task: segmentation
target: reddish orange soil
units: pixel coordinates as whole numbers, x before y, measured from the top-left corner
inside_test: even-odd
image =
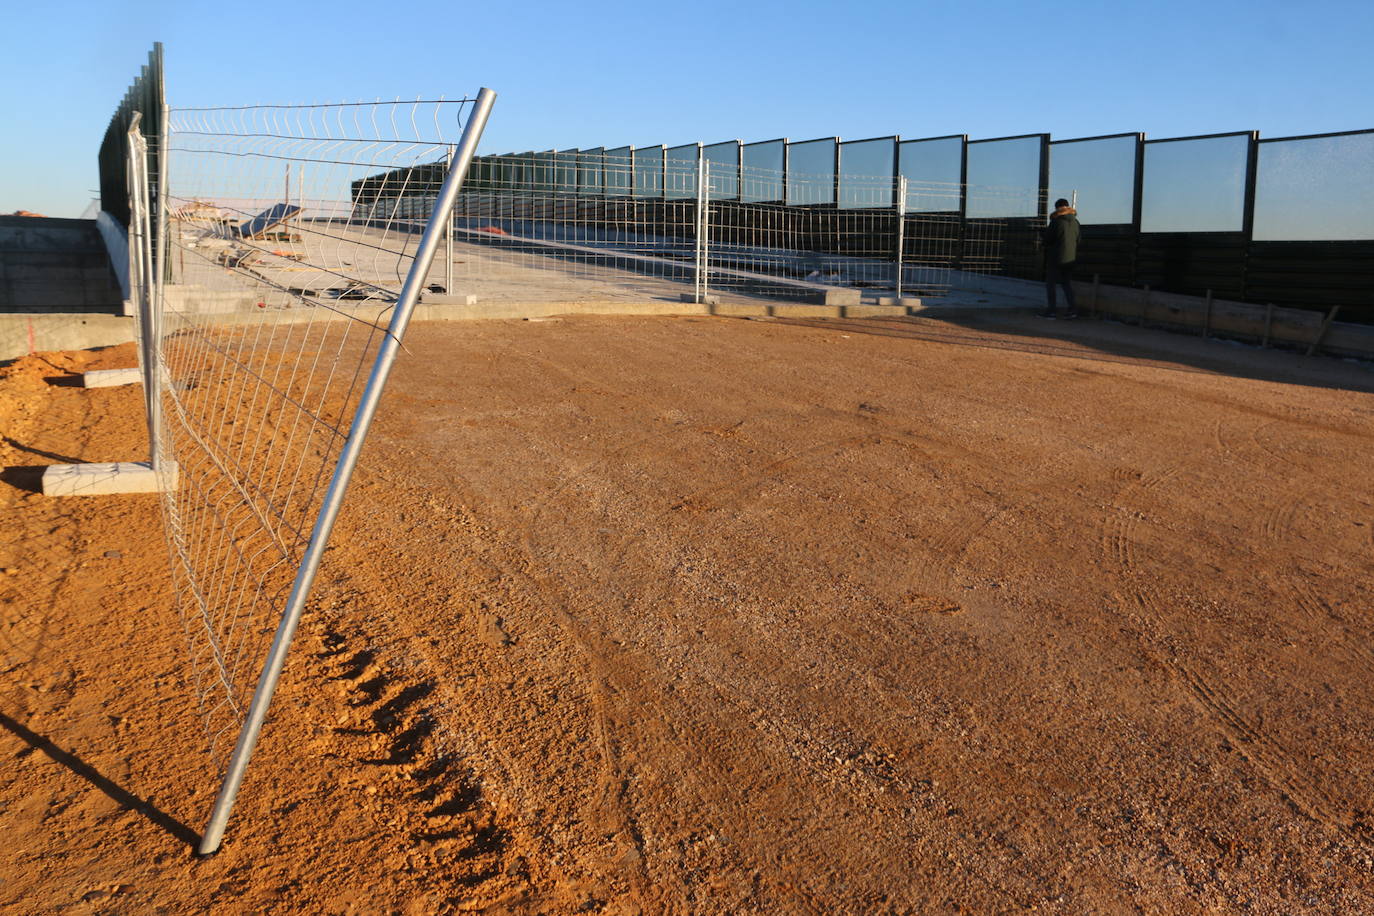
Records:
[[[944,912],[1354,913],[1374,911],[1374,378],[1368,367],[1093,323],[1047,325],[1007,316],[957,322],[590,318],[413,326],[221,853],[203,861],[190,854],[215,789],[203,759],[155,496],[43,499],[32,465],[139,458],[144,449],[137,389],[88,391],[51,382],[83,369],[133,364],[129,349],[28,357],[1,369],[0,750],[0,909],[9,912],[927,913]]]

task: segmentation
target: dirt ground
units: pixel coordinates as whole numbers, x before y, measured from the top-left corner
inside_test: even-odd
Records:
[[[5,912],[656,913],[1374,913],[1374,372],[1368,367],[1090,322],[1047,324],[1009,314],[978,319],[831,321],[591,318],[414,325],[220,854],[201,860],[191,850],[216,788],[203,760],[156,496],[46,499],[34,492],[41,465],[141,457],[140,391],[71,387],[73,372],[133,364],[130,348],[34,355],[0,368],[0,601],[0,909]]]

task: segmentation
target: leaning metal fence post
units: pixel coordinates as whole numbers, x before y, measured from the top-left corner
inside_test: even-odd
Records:
[[[160,285],[154,267],[149,191],[148,146],[141,132],[142,112],[134,112],[128,131],[130,216],[129,233],[131,249],[130,272],[130,295],[134,300],[139,323],[140,357],[146,414],[149,432],[150,466],[155,473],[160,470],[161,423],[160,382],[157,329],[154,296]]]
[[[161,389],[164,382],[161,348],[165,302],[165,288],[169,273],[170,240],[168,236],[168,212],[167,200],[169,132],[170,128],[169,108],[164,97],[160,99],[160,120],[157,141],[157,180],[155,201],[157,250],[155,259],[156,279],[153,298],[150,303],[149,314],[152,333],[151,350],[155,364],[151,402],[153,406],[152,421],[150,426],[151,468],[157,474],[162,468],[162,454],[165,443],[162,432],[163,415]],[[159,77],[159,93],[164,91]]]
[[[896,304],[900,304],[903,293],[904,248],[906,207],[908,188],[908,179],[904,176],[900,176],[897,183],[897,219],[895,264],[895,292]]]
[[[454,163],[444,180],[395,307],[387,333],[384,338],[329,485],[285,607],[222,784],[197,852],[204,856],[217,850],[283,667],[287,653],[359,455],[406,328],[438,248],[440,232],[463,181],[494,102],[495,92],[483,87],[479,93],[461,139]]]

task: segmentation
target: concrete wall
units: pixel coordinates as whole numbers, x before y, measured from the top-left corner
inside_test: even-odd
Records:
[[[37,351],[86,349],[125,343],[135,339],[134,319],[130,317],[86,313],[82,314],[0,314],[0,359],[13,359]]]
[[[81,220],[2,216],[0,220],[0,312],[100,313],[121,314],[124,297],[110,265],[108,253],[95,220]]]
[[[1317,351],[1333,355],[1365,359],[1374,358],[1374,326],[1332,321],[1322,334],[1328,312],[1324,311],[1268,306],[1214,299],[1209,306],[1206,298],[1100,284],[1095,291],[1091,281],[1079,281],[1074,284],[1080,311],[1086,313],[1096,312],[1127,322],[1174,329],[1180,331],[1305,350],[1321,337]]]
[[[128,301],[130,297],[130,257],[127,229],[107,212],[101,210],[96,219],[97,228],[105,246],[111,268],[118,282],[121,295],[126,303],[125,314],[131,314]]]

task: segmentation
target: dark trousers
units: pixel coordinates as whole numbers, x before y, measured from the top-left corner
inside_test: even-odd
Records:
[[[1047,312],[1054,312],[1057,306],[1056,295],[1056,286],[1063,288],[1068,312],[1072,314],[1076,311],[1076,301],[1072,284],[1075,262],[1057,263],[1051,260],[1046,266],[1046,276]]]

